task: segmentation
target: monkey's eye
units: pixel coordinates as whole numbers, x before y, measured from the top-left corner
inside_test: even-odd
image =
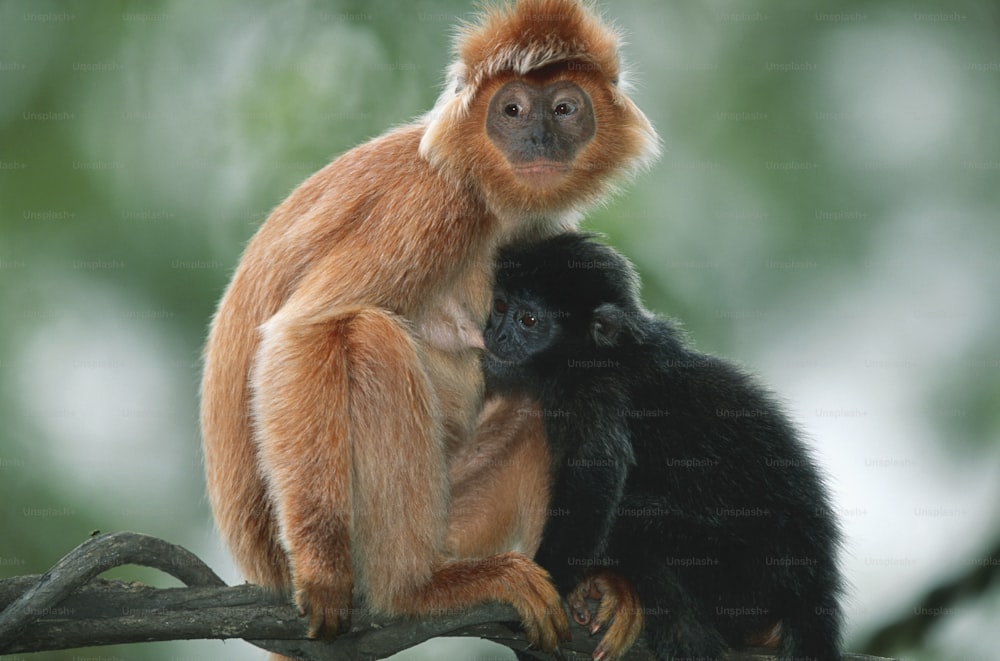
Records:
[[[566,116],[574,114],[577,110],[577,105],[570,101],[561,101],[554,107],[553,111],[556,116]]]
[[[500,298],[496,298],[494,302],[494,309],[497,313],[502,315],[506,313],[508,308],[506,301]]]
[[[503,109],[503,113],[508,117],[515,118],[521,115],[522,111],[522,105],[515,103],[509,103],[504,105]]]
[[[537,319],[533,313],[529,312],[523,312],[519,318],[519,321],[521,325],[527,328],[531,328],[537,323]]]

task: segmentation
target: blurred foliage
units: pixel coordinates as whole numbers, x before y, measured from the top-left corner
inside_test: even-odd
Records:
[[[996,293],[1000,284],[1000,9],[994,2],[747,2],[658,3],[617,0],[603,8],[627,32],[637,101],[662,134],[662,161],[585,222],[630,256],[642,271],[647,304],[682,320],[699,346],[752,364],[782,394],[813,440],[834,486],[847,531],[850,632],[869,632],[982,550],[995,534],[1000,435],[1000,355]],[[197,419],[198,355],[212,311],[247,240],[275,205],[299,182],[337,154],[431,108],[442,80],[452,27],[471,12],[471,2],[326,0],[187,2],[0,0],[0,540],[0,576],[42,571],[94,529],[136,529],[184,544],[239,581],[211,528],[201,472]],[[987,658],[998,639],[968,626],[998,613],[995,593],[943,617],[923,650],[899,650],[911,659]],[[184,643],[44,654],[32,658],[217,658],[254,654],[241,644]],[[160,576],[130,575],[160,585]]]

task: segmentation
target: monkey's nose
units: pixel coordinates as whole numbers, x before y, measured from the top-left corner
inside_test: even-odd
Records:
[[[546,145],[550,143],[550,133],[544,121],[540,121],[536,123],[530,135],[530,141],[533,146]]]

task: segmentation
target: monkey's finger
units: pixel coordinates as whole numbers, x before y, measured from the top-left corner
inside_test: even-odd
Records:
[[[596,574],[590,577],[592,587],[602,595],[600,605],[591,625],[591,632],[595,633],[603,627],[607,627],[605,634],[592,655],[595,661],[612,661],[622,656],[634,643],[642,631],[644,620],[643,610],[637,594],[629,581],[619,574],[609,571]]]
[[[585,626],[590,622],[591,618],[590,609],[585,601],[591,590],[589,582],[585,580],[577,585],[567,596],[566,600],[571,610],[573,618],[580,625]]]
[[[597,612],[592,619],[590,629],[591,633],[595,633],[612,622],[622,609],[622,605],[621,600],[618,594],[614,592],[606,592],[601,598],[598,607]]]
[[[644,620],[641,607],[637,601],[626,600],[613,609],[609,607],[605,610],[607,599],[602,604],[600,611],[595,619],[601,627],[610,620],[604,635],[594,652],[594,659],[598,661],[612,661],[622,656],[634,643],[642,631]]]
[[[597,661],[612,661],[621,657],[630,649],[642,631],[643,618],[639,617],[624,617],[618,616],[609,626],[604,636],[594,651],[593,658]]]
[[[617,604],[613,607],[609,604],[601,603],[601,611],[595,619],[599,627],[608,626],[601,643],[602,646],[619,655],[627,650],[632,645],[642,632],[643,618],[642,607],[638,601],[627,600]]]

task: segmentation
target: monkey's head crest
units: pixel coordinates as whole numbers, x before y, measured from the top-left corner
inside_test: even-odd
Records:
[[[618,52],[621,40],[620,31],[605,22],[581,0],[517,0],[514,5],[485,6],[477,23],[466,23],[458,27],[453,46],[454,61],[449,68],[444,92],[438,100],[435,110],[443,106],[465,110],[486,78],[504,72],[509,72],[522,75],[554,63],[572,61],[601,73],[613,87],[622,85],[622,73]]]
[[[572,61],[599,73],[612,85],[618,85],[621,73],[618,52],[622,37],[617,29],[603,22],[597,14],[579,0],[519,0],[514,6],[485,8],[478,24],[466,24],[460,28],[455,45],[457,62],[450,71],[449,83],[461,93],[469,88],[476,90],[486,78],[506,71],[522,75],[555,63]]]

